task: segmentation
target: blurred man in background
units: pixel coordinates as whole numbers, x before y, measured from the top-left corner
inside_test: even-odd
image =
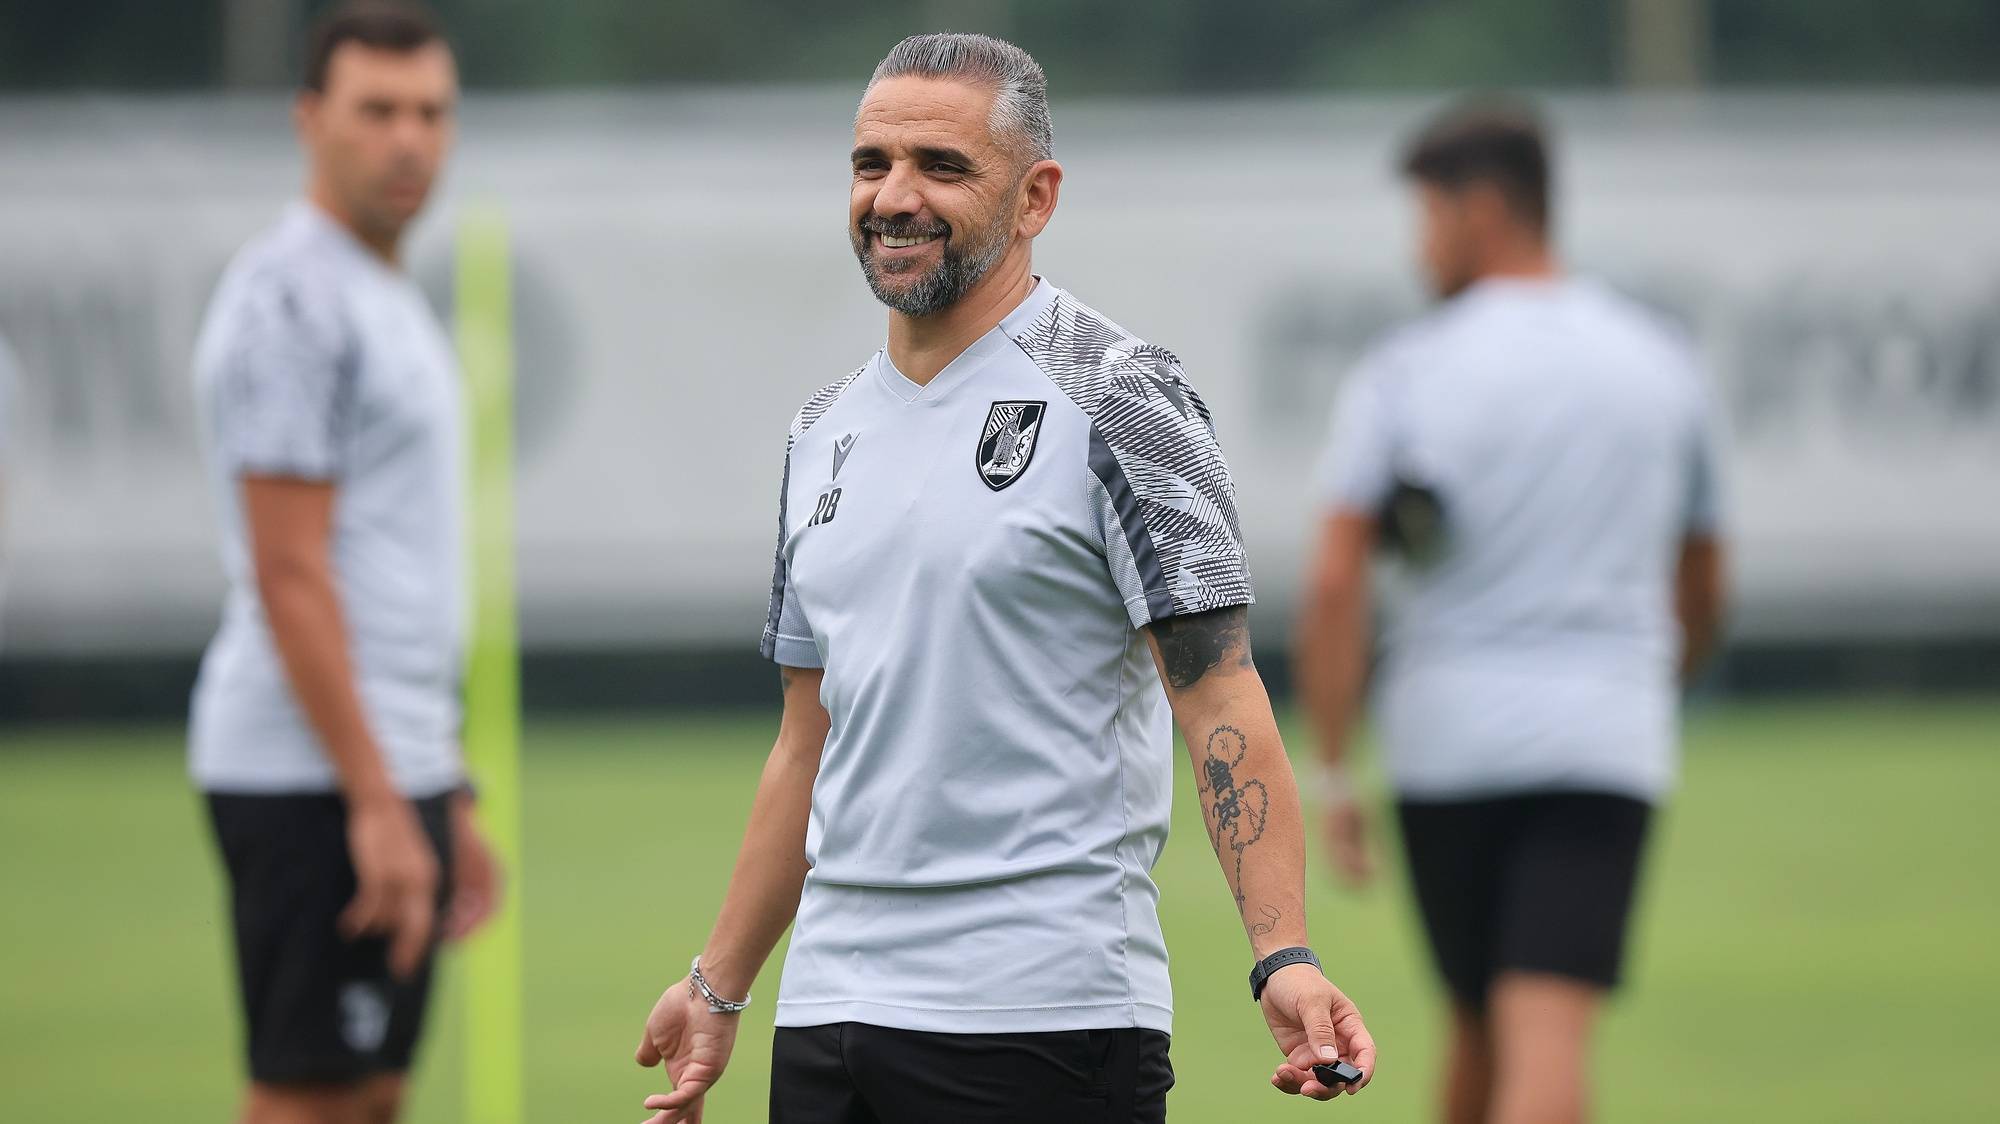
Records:
[[[1356,1008],[1323,974],[1305,944],[1303,829],[1293,776],[1250,652],[1244,608],[1252,598],[1229,475],[1206,408],[1169,352],[1140,341],[1031,270],[1032,243],[1054,216],[1060,184],[1042,69],[1020,48],[985,36],[941,34],[904,40],[878,65],[856,116],[849,235],[871,290],[890,310],[887,348],[810,399],[791,425],[764,655],[781,665],[785,709],[721,914],[690,975],[669,987],[648,1019],[637,1060],[667,1066],[675,1092],[647,1099],[656,1124],[700,1119],[704,1096],[726,1067],[749,985],[796,914],[776,1015],[770,1118],[778,1124],[929,1124],[940,1120],[1154,1122],[1165,1120],[1172,999],[1151,871],[1167,835],[1175,719],[1195,754],[1204,817],[1253,949],[1252,992],[1287,1062],[1273,1083],[1322,1100],[1365,1084],[1362,1073],[1321,1085],[1310,1065],[1341,1057],[1372,1073],[1375,1052]]]
[[[1540,127],[1524,110],[1467,106],[1450,112],[1419,136],[1402,163],[1420,202],[1423,270],[1442,304],[1380,345],[1343,385],[1318,486],[1325,513],[1298,638],[1299,687],[1321,741],[1321,799],[1335,868],[1358,883],[1374,869],[1362,813],[1346,777],[1347,749],[1368,667],[1370,554],[1385,545],[1400,558],[1405,584],[1385,633],[1376,701],[1410,872],[1434,956],[1451,998],[1451,1038],[1442,1116],[1453,1123],[1556,1124],[1585,1117],[1588,1036],[1601,1000],[1618,980],[1629,910],[1651,810],[1672,785],[1677,753],[1676,688],[1713,648],[1724,599],[1714,441],[1703,382],[1685,342],[1604,286],[1565,274],[1550,245],[1549,161]]]
[[[309,162],[308,196],[234,258],[212,299],[194,357],[196,397],[217,505],[229,591],[220,629],[206,653],[192,705],[191,773],[206,795],[231,884],[251,1083],[241,1118],[250,1124],[344,1124],[393,1120],[423,1022],[436,935],[463,936],[490,912],[498,889],[494,865],[475,827],[460,754],[460,385],[449,341],[400,259],[403,234],[424,203],[454,135],[455,61],[435,22],[416,8],[359,2],[332,11],[315,30],[294,112]]]

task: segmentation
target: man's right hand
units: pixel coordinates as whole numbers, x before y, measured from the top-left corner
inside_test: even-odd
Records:
[[[438,860],[409,800],[391,796],[350,803],[347,829],[349,849],[357,880],[357,893],[339,918],[340,930],[349,940],[372,934],[385,936],[389,942],[389,969],[400,978],[416,973],[430,945],[437,914]]]
[[[1351,796],[1344,796],[1327,805],[1323,812],[1324,830],[1333,866],[1343,882],[1354,887],[1364,886],[1372,880],[1375,866],[1369,818],[1359,803]]]
[[[732,1053],[741,1015],[712,1012],[706,1000],[692,993],[686,976],[665,990],[649,1016],[635,1059],[644,1068],[664,1063],[674,1091],[647,1097],[643,1107],[656,1111],[646,1124],[700,1124],[705,1095],[721,1076]]]

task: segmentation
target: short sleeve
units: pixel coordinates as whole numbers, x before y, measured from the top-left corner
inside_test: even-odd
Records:
[[[1164,365],[1151,380],[1125,380],[1100,403],[1090,434],[1091,486],[1111,572],[1135,628],[1171,617],[1251,604],[1254,599],[1231,477],[1206,406],[1175,366]]]
[[[332,480],[342,475],[345,431],[351,420],[355,360],[334,296],[297,275],[274,274],[246,279],[244,293],[229,323],[215,382],[215,443],[223,465],[234,474],[282,476],[311,480]]]
[[[784,666],[814,668],[823,666],[816,640],[791,584],[785,549],[788,536],[787,505],[790,459],[788,450],[780,490],[778,541],[775,553],[768,615],[760,646],[763,657]]]
[[[1704,388],[1694,415],[1684,517],[1685,534],[1710,536],[1721,533],[1724,518],[1723,485],[1720,466],[1722,437],[1713,399]]]
[[[778,539],[775,551],[769,609],[759,649],[764,657],[785,666],[816,668],[824,666],[817,642],[791,580],[786,551],[789,534],[789,480],[792,455],[800,439],[830,410],[849,386],[873,363],[874,359],[817,391],[794,416],[788,433],[778,512]]]
[[[1379,509],[1393,489],[1394,473],[1391,424],[1387,400],[1378,378],[1365,366],[1352,373],[1337,393],[1326,442],[1314,471],[1314,485],[1323,510],[1347,510],[1372,513]]]

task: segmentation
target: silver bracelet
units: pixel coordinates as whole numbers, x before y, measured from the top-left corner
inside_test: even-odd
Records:
[[[753,997],[748,995],[740,1002],[725,1000],[718,996],[710,987],[700,971],[700,959],[697,955],[691,963],[689,979],[689,989],[692,996],[705,1000],[711,1012],[721,1014],[738,1014],[749,1006]]]

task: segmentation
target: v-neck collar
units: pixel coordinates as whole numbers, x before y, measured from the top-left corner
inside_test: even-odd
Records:
[[[889,393],[908,405],[942,400],[984,366],[989,359],[1015,349],[1014,338],[1040,315],[1054,299],[1058,290],[1044,278],[1037,277],[1035,286],[1019,305],[990,330],[972,343],[926,384],[917,384],[895,367],[885,346],[876,354],[875,371],[878,383]]]

